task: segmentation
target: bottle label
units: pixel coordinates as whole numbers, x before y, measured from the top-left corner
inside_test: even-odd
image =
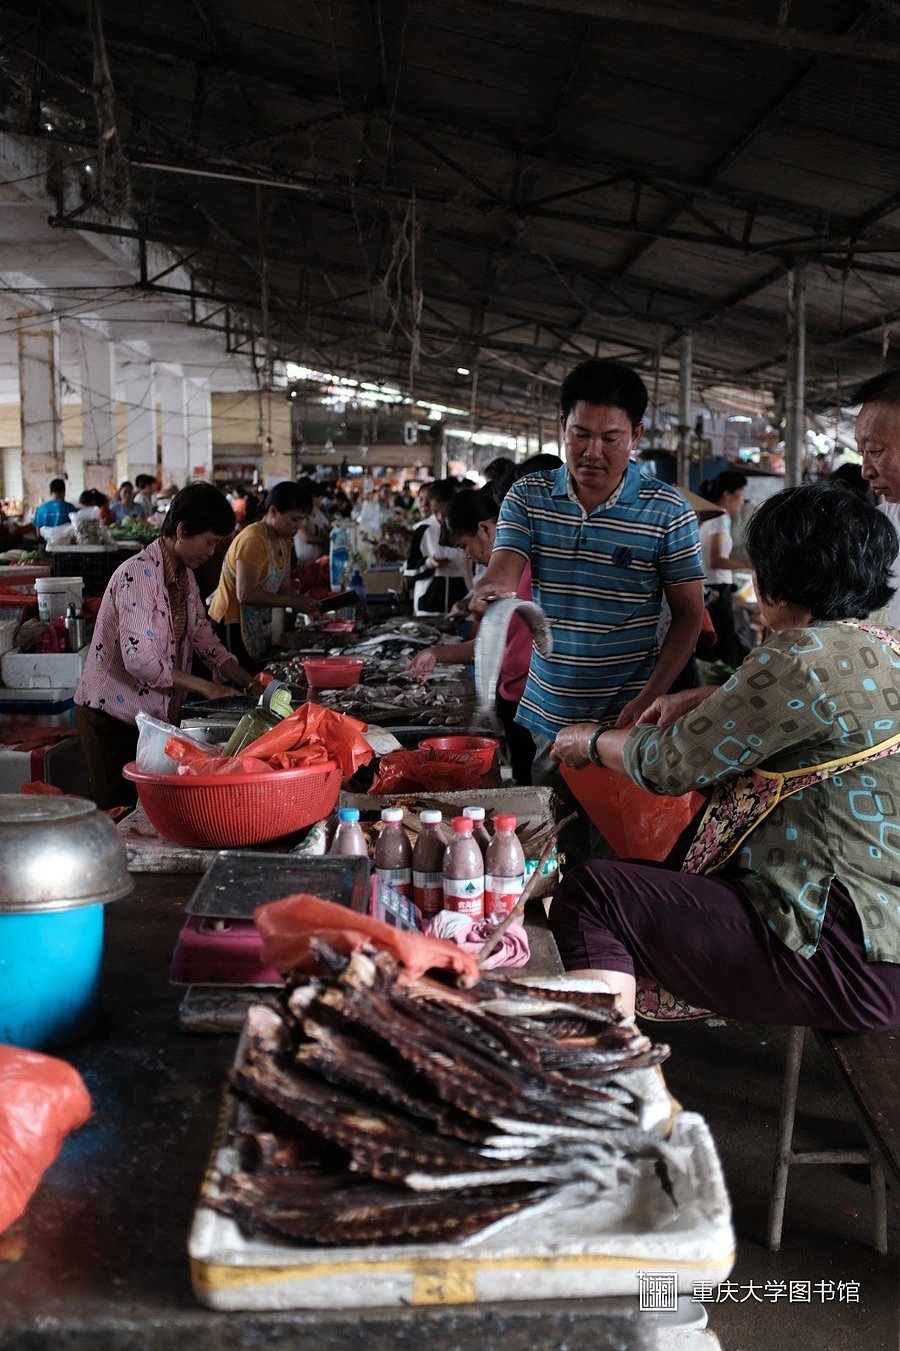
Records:
[[[493,876],[485,876],[485,886],[484,907],[486,916],[497,916],[502,918],[515,908],[524,887],[525,878],[524,873],[513,877]]]
[[[443,888],[444,908],[467,916],[474,919],[481,919],[484,915],[484,881],[483,877],[464,879],[453,879],[443,878]]]
[[[412,900],[412,873],[411,868],[388,868],[376,867],[375,871],[380,883],[385,882],[391,885],[394,889],[402,894],[408,900]]]
[[[424,916],[429,918],[440,912],[444,904],[443,881],[442,873],[438,871],[432,872],[424,872],[413,870],[413,898],[416,905]]]

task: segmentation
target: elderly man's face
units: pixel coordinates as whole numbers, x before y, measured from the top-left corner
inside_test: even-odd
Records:
[[[864,404],[857,418],[855,433],[858,449],[862,456],[862,475],[882,498],[891,502],[900,502],[900,406],[881,403]]]

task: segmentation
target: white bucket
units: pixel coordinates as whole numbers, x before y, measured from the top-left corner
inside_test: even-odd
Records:
[[[82,604],[83,581],[82,577],[47,577],[36,579],[34,586],[38,601],[38,612],[40,619],[49,622],[57,618],[65,617],[67,606],[73,602],[80,613]]]

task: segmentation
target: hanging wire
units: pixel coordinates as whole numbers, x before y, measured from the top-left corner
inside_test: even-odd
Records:
[[[98,121],[98,160],[97,189],[98,201],[104,211],[111,216],[119,216],[130,208],[131,194],[127,160],[121,148],[116,122],[116,100],[103,32],[100,0],[88,0],[88,21],[93,52],[93,74],[92,93]]]

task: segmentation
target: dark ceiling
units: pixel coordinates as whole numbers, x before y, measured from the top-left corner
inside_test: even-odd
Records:
[[[134,229],[143,240],[167,242],[189,264],[196,292],[233,345],[392,385],[508,423],[552,408],[560,375],[584,355],[617,355],[638,365],[671,402],[676,388],[679,334],[693,331],[695,394],[717,409],[777,405],[784,376],[787,271],[802,262],[806,285],[808,397],[825,405],[892,360],[893,325],[900,320],[900,4],[895,0],[690,0],[682,7],[612,0],[397,0],[104,0],[100,30],[96,0],[0,0],[0,130],[52,140],[66,163],[92,158],[78,193],[59,196],[68,226]]]

